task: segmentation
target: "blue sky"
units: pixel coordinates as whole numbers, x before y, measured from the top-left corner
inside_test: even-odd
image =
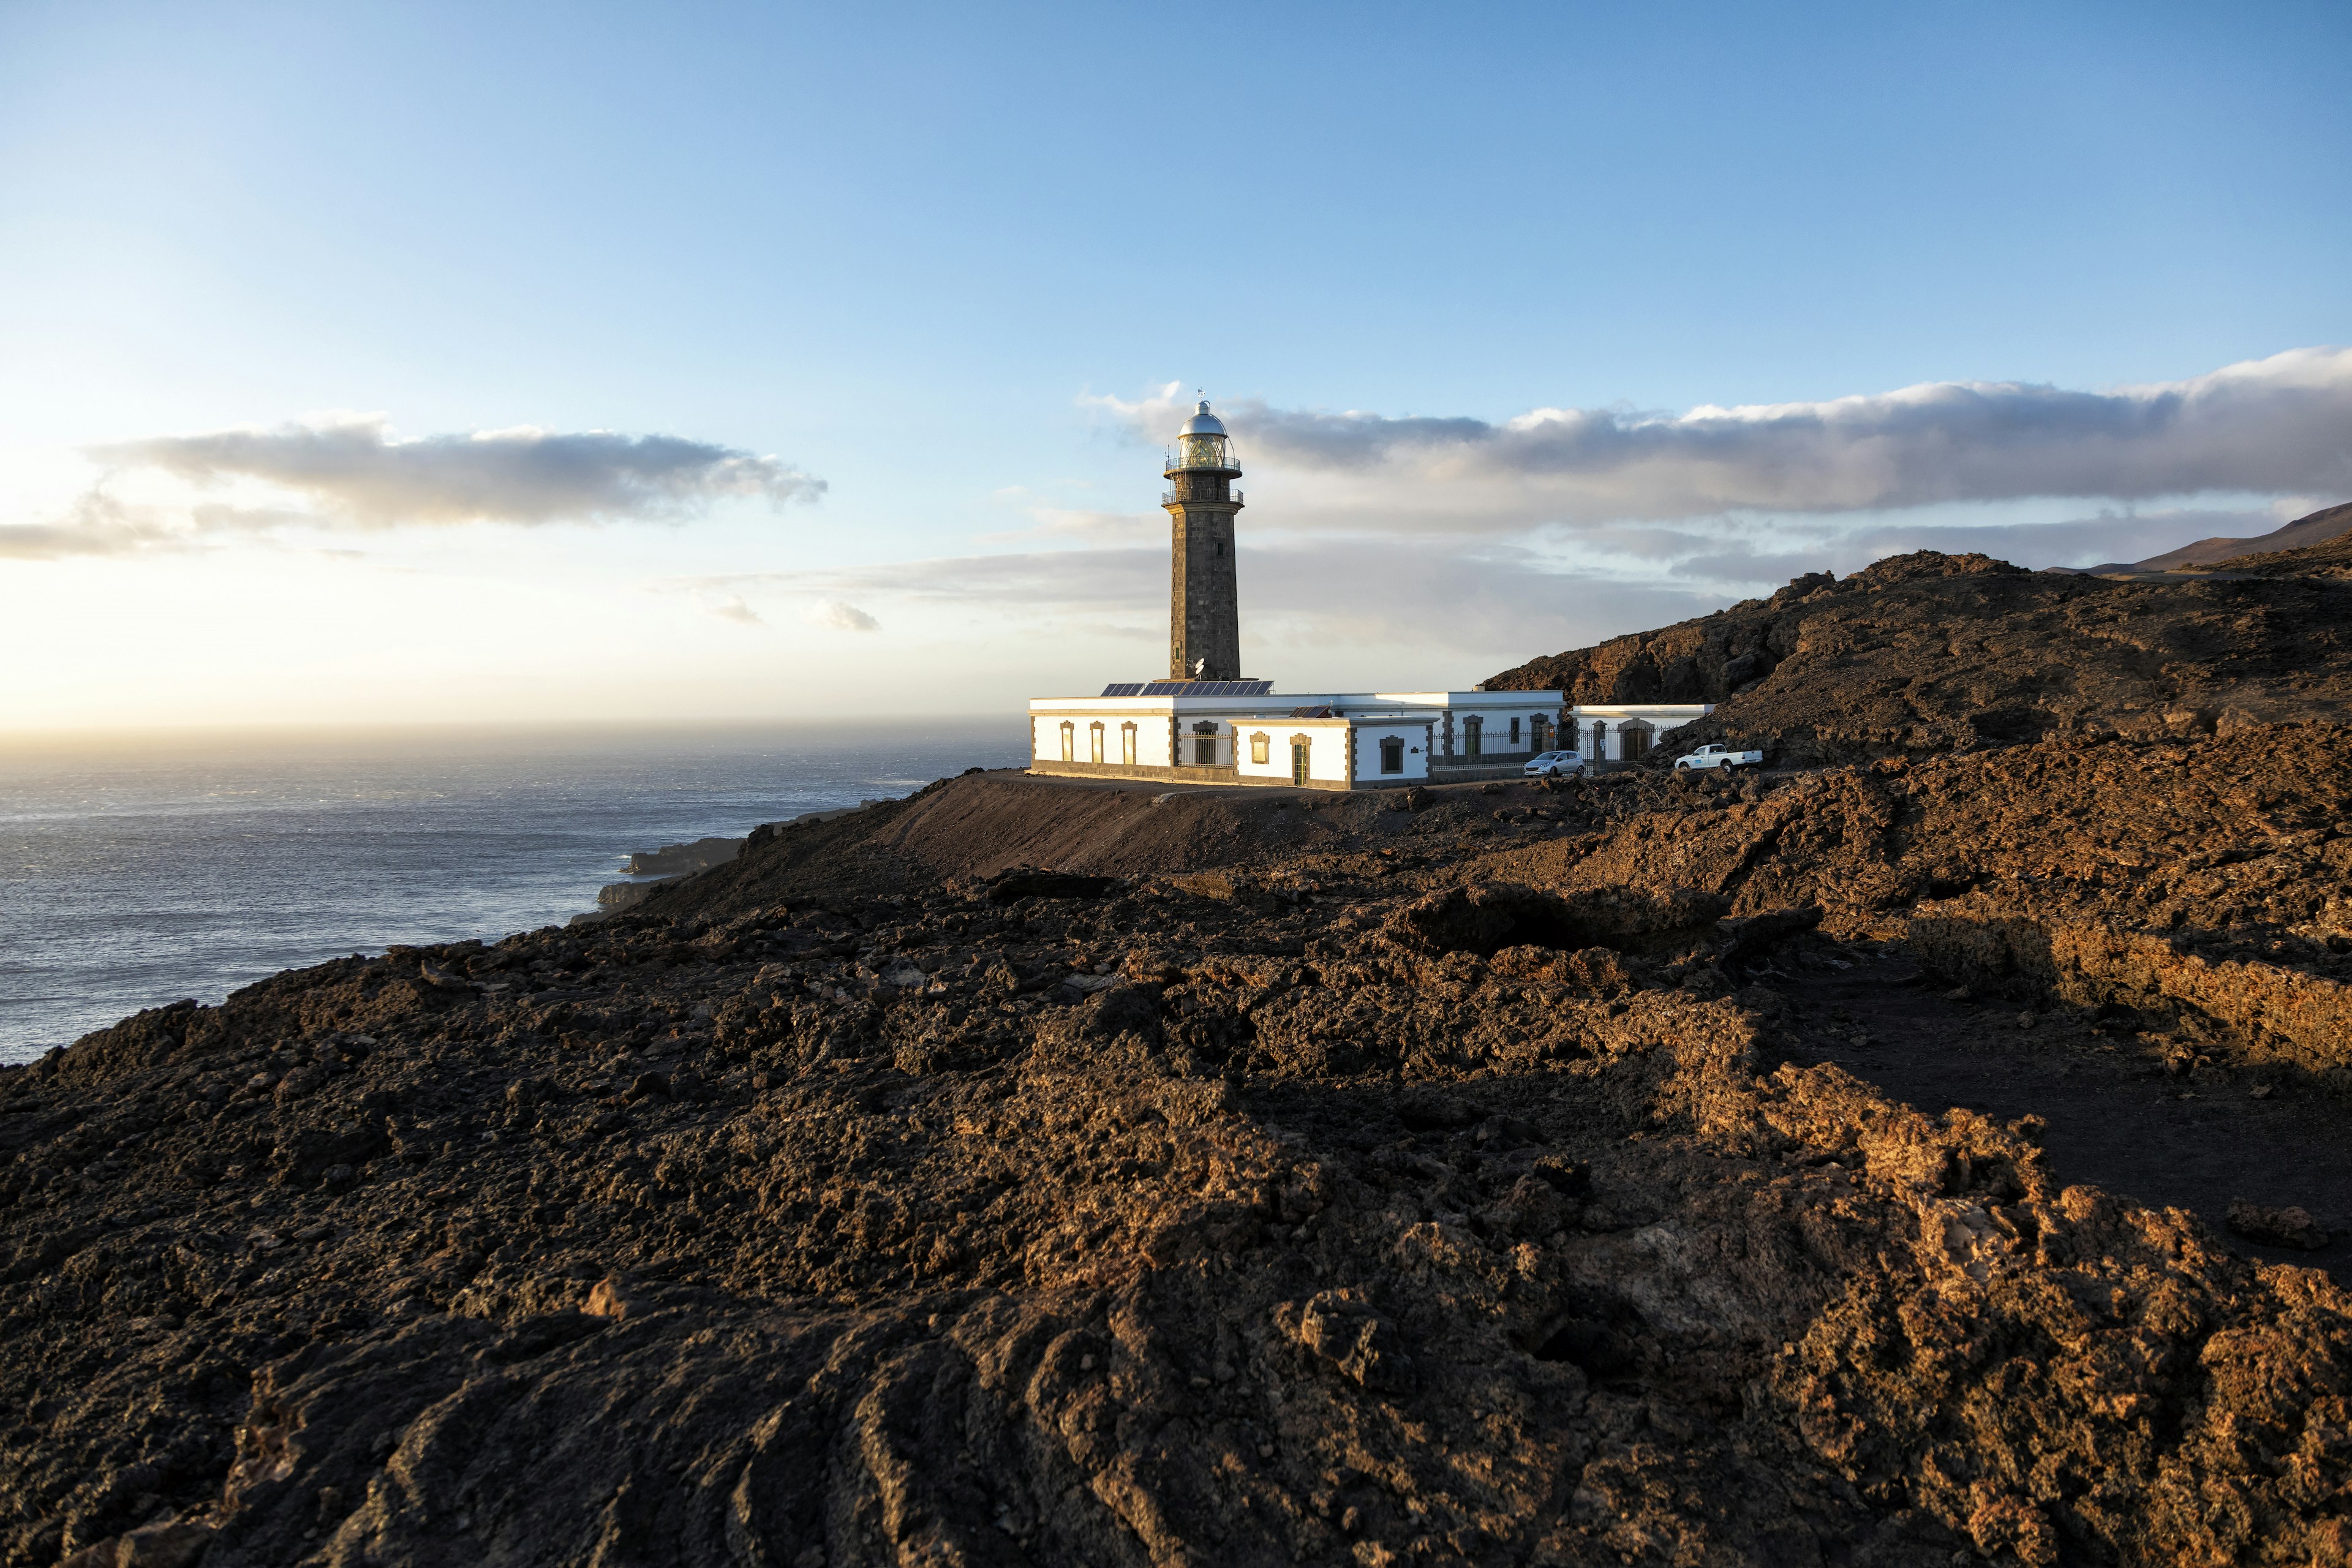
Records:
[[[1185,15],[1171,7],[17,5],[0,10],[0,591],[36,609],[0,629],[0,658],[44,677],[0,696],[0,727],[299,721],[343,717],[362,687],[386,717],[735,716],[986,706],[1157,672],[1164,646],[1156,436],[1195,385],[1234,411],[1253,506],[1243,515],[1245,657],[1287,686],[1453,683],[1912,542],[1971,543],[2034,565],[2126,559],[2352,497],[2352,358],[2311,353],[2352,342],[2351,8],[2314,5],[1281,7]],[[361,431],[421,474],[426,437],[523,431],[672,437],[738,466],[648,497],[635,468],[593,517],[488,501],[472,521],[409,482],[368,497],[279,455],[205,467],[162,441],[287,429]],[[1965,426],[1791,447],[1776,434],[1722,484],[1685,482],[1721,445],[1669,441],[1636,473],[1591,446],[1506,439],[1540,410],[1642,417],[1863,398],[1937,383],[2054,389],[2221,410],[2117,457],[2112,434],[2063,424],[2005,481],[2014,426],[2052,418],[2050,399],[1972,395]],[[1973,460],[1857,489],[1852,465],[1890,442],[1988,443]],[[2242,432],[2294,431],[2247,460]]]

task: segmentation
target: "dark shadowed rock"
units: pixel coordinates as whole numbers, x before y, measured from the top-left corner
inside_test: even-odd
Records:
[[[1505,948],[1526,946],[1567,951],[1597,948],[1653,950],[1706,929],[1730,906],[1720,896],[1681,888],[1660,893],[1637,889],[1590,890],[1565,896],[1528,887],[1497,883],[1450,887],[1427,896],[1392,915],[1385,929],[1390,940],[1414,951],[1432,953],[1464,952],[1490,955]]]
[[[2231,1203],[2227,1211],[2227,1224],[2233,1232],[2258,1242],[2308,1250],[2319,1250],[2328,1246],[2329,1235],[2305,1209],[2295,1206],[2273,1208],[2242,1201]]]
[[[1023,898],[1058,899],[1092,899],[1103,897],[1118,885],[1118,879],[1030,868],[1016,868],[991,878],[986,884],[986,896],[994,903],[1008,903]]]

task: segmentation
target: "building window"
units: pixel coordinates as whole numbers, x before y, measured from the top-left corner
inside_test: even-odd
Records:
[[[1473,716],[1464,720],[1465,754],[1473,757],[1483,755],[1483,718]]]
[[[1253,764],[1265,765],[1270,761],[1270,737],[1263,732],[1253,734],[1250,738],[1250,758]]]
[[[1137,726],[1130,721],[1121,725],[1121,760],[1124,764],[1130,767],[1137,765],[1138,756]]]
[[[1513,750],[1517,750],[1521,738],[1521,721],[1517,716],[1510,720],[1510,742]]]
[[[1308,736],[1302,734],[1293,736],[1291,743],[1292,781],[1295,785],[1304,786],[1308,783],[1311,742]]]
[[[1403,773],[1404,742],[1401,738],[1388,737],[1380,742],[1380,771],[1384,774],[1398,774]]]
[[[1075,756],[1074,726],[1071,721],[1065,721],[1060,725],[1061,760],[1066,763],[1074,762]]]
[[[1090,761],[1096,764],[1103,763],[1105,757],[1104,725],[1098,721],[1090,725]]]

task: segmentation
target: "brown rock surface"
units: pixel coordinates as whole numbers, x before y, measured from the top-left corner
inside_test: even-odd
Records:
[[[1710,716],[1675,731],[1654,753],[1662,759],[1711,740],[1763,748],[1772,764],[1799,765],[2016,743],[2053,733],[2119,734],[2145,738],[2341,713],[2352,692],[2352,640],[2347,640],[2342,566],[2352,548],[2342,539],[2303,551],[2226,562],[2205,575],[2121,582],[2064,573],[2032,573],[1982,556],[1922,552],[1884,560],[1843,580],[1816,573],[1769,596],[1691,621],[1542,658],[1488,679],[1489,689],[1562,689],[1571,702],[1706,702],[1719,705]]]
[[[2344,1216],[2352,1211],[2352,739],[2335,722],[2124,723],[2116,682],[2317,694],[2335,678],[2322,641],[2307,685],[2249,673],[2265,630],[2180,598],[2141,601],[2130,637],[2219,638],[2207,664],[2090,673],[2033,709],[2036,742],[1856,763],[1795,776],[1621,774],[1579,784],[1349,797],[1076,784],[982,773],[829,821],[760,831],[740,856],[599,924],[342,961],[131,1019],[0,1079],[0,1548],[12,1563],[2337,1563],[2352,1549],[2352,1325]],[[1847,653],[1805,629],[1784,664],[1817,656],[1822,749],[1909,749],[1856,728],[1926,643],[1895,614],[2105,638],[2118,586],[1914,558],[1831,589]],[[2301,583],[2238,584],[2283,617]]]

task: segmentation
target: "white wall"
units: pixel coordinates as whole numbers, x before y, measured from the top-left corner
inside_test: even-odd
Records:
[[[1073,761],[1082,763],[1091,763],[1090,731],[1095,723],[1102,724],[1104,734],[1103,763],[1122,766],[1121,726],[1132,721],[1137,734],[1136,766],[1164,767],[1169,765],[1169,715],[1164,706],[1157,710],[1099,709],[1089,711],[1033,711],[1034,757],[1040,762],[1061,762],[1061,724],[1067,721],[1073,728]]]
[[[1351,726],[1347,720],[1271,719],[1241,721],[1234,731],[1239,774],[1251,779],[1286,781],[1292,777],[1290,749],[1292,736],[1303,734],[1309,738],[1308,778],[1316,783],[1348,784],[1348,738]],[[1428,730],[1425,721],[1392,724],[1361,723],[1356,725],[1357,784],[1427,778]],[[1380,773],[1379,744],[1391,735],[1402,741],[1406,749],[1402,774]],[[1250,740],[1260,733],[1268,739],[1266,762],[1252,762]]]
[[[1347,781],[1346,739],[1349,727],[1345,721],[1282,718],[1243,721],[1235,729],[1238,773],[1247,777],[1287,781],[1293,776],[1290,748],[1293,735],[1304,734],[1309,738],[1308,777],[1313,781],[1343,784]],[[1252,761],[1250,741],[1261,732],[1268,738],[1267,759],[1263,764]]]
[[[1425,722],[1396,725],[1360,725],[1357,731],[1358,783],[1361,784],[1425,779],[1428,772],[1427,748],[1430,742],[1430,729]],[[1380,746],[1382,740],[1392,736],[1402,741],[1404,747],[1402,773],[1384,774],[1380,771]]]

